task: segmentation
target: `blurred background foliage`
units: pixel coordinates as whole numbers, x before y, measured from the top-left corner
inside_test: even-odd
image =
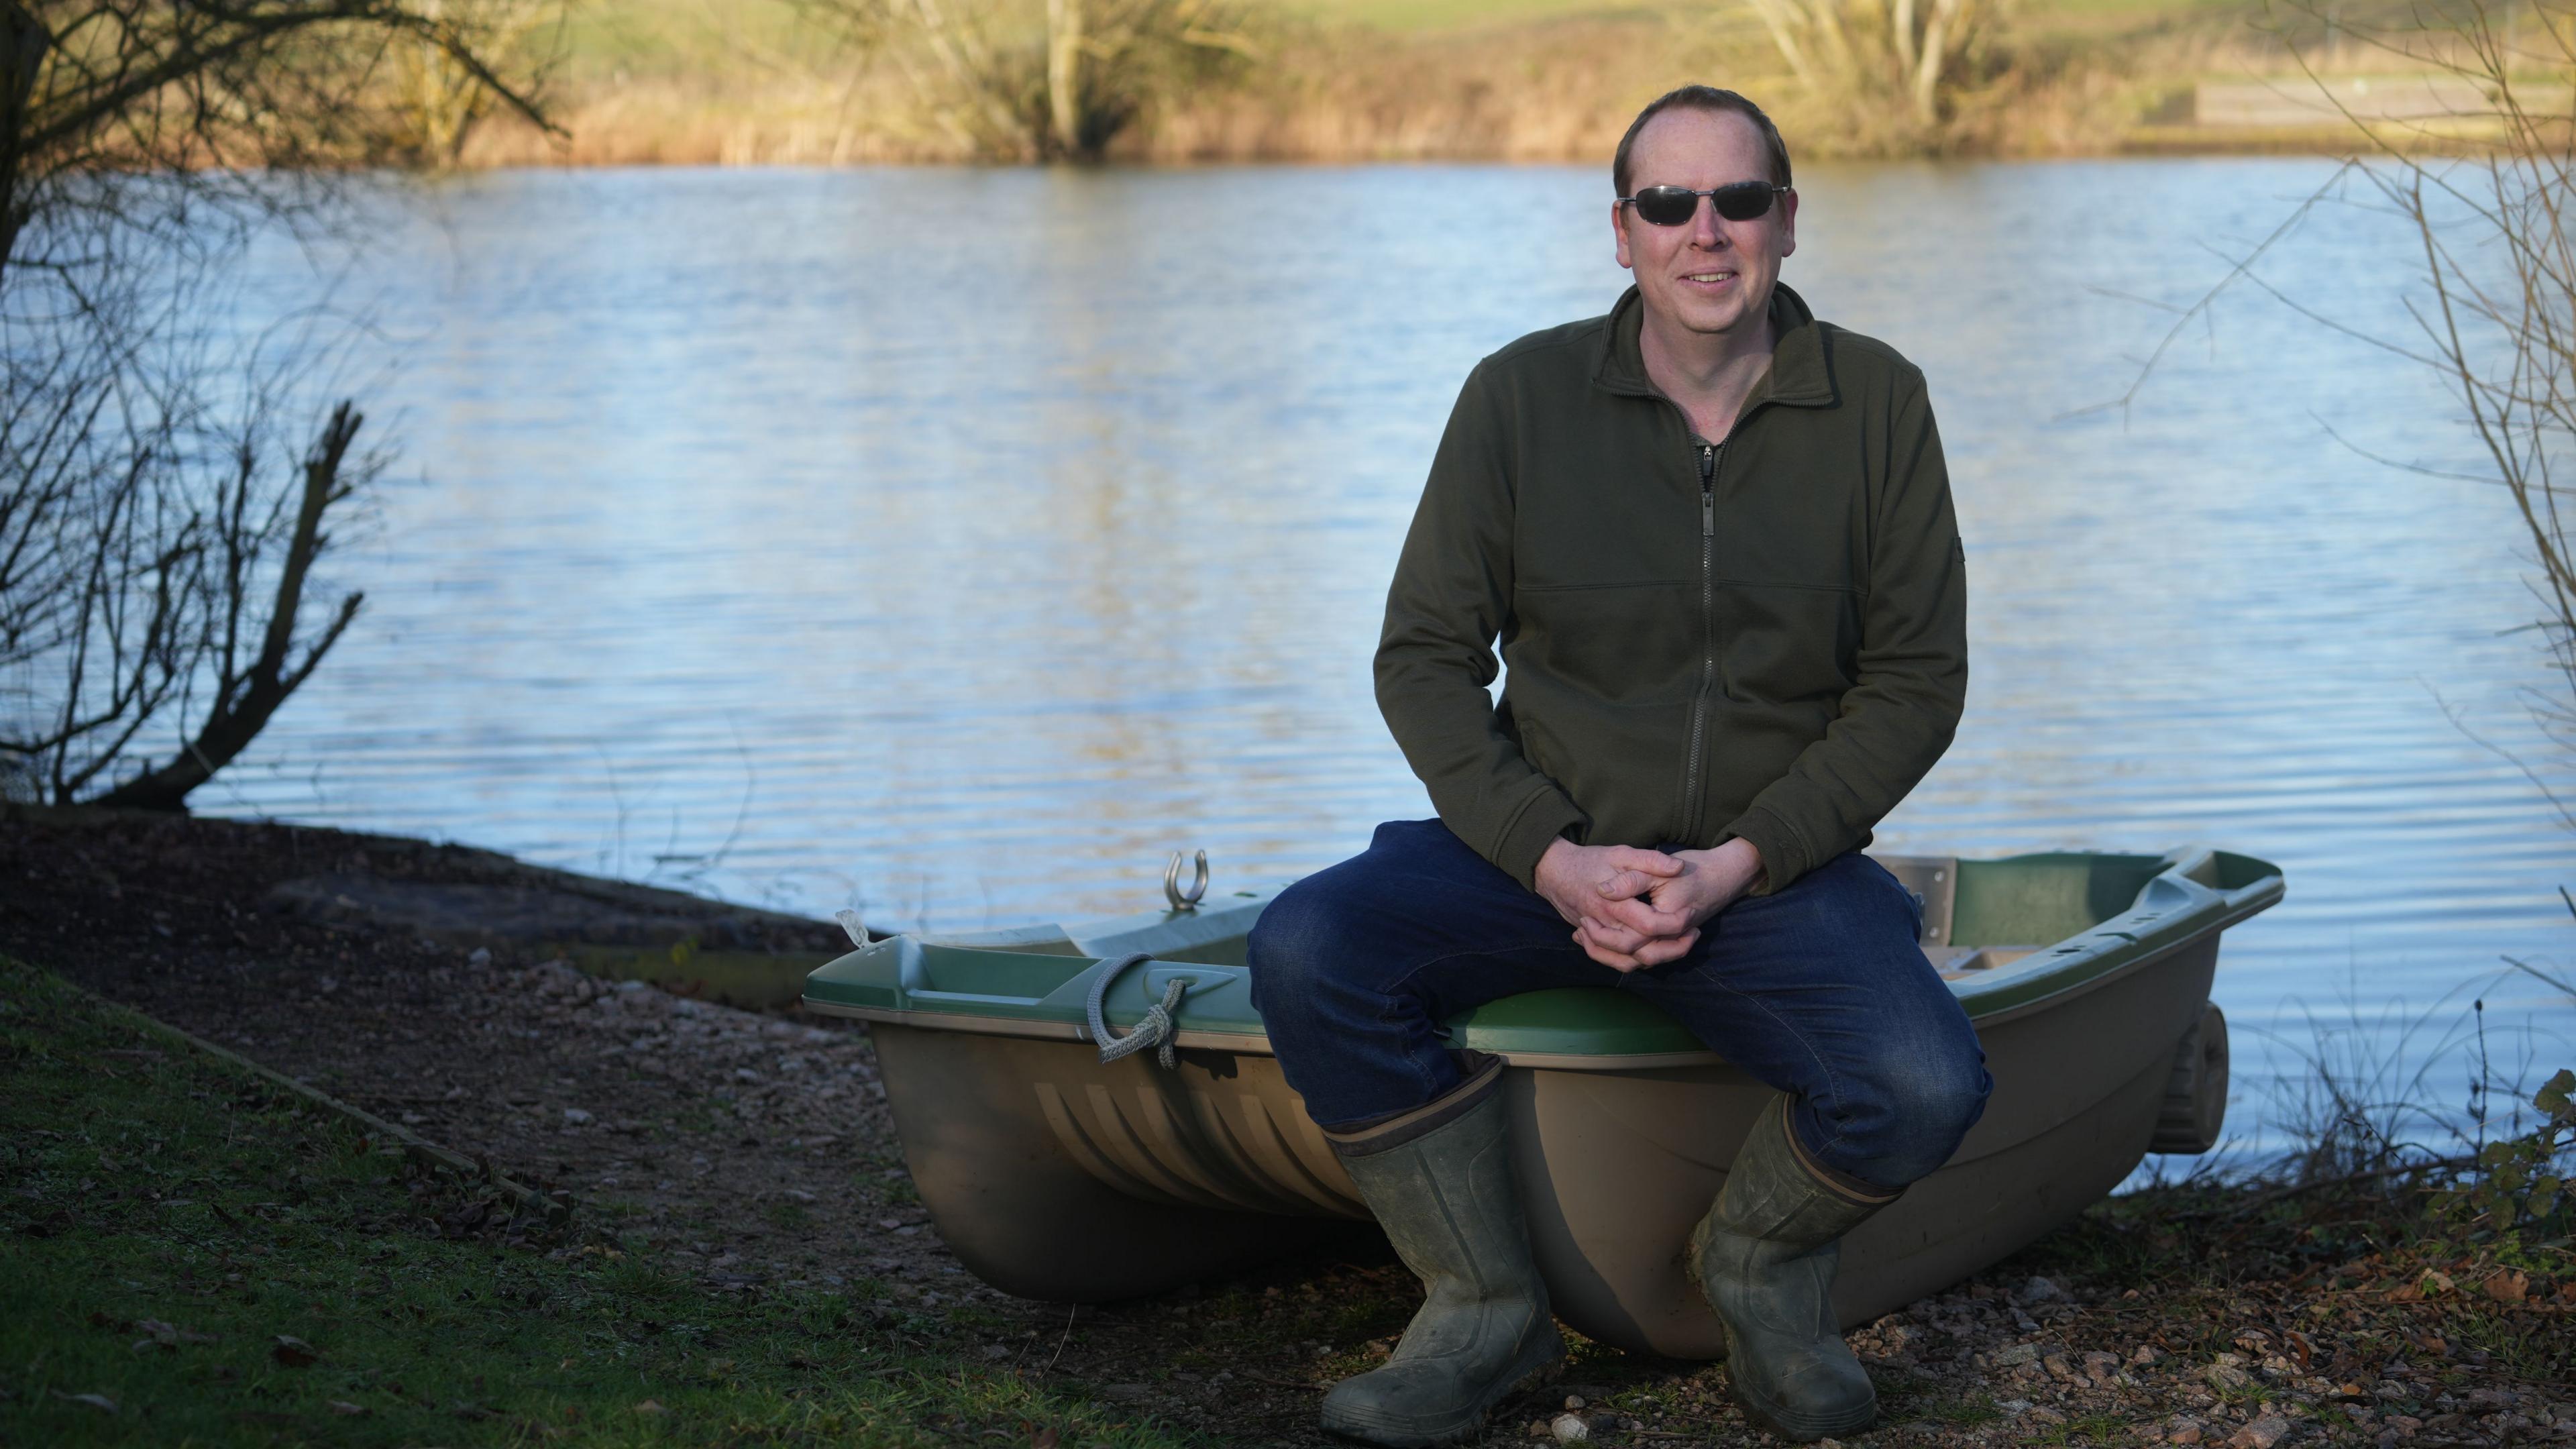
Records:
[[[2203,87],[2254,82],[2256,99],[2310,80],[2408,70],[2360,37],[2412,20],[2403,2],[2372,0],[2282,10],[2261,0],[1206,0],[575,0],[545,32],[560,139],[508,116],[452,139],[445,157],[469,165],[577,163],[834,164],[865,161],[1599,159],[1643,101],[1688,78],[1734,86],[1771,108],[1807,156],[2096,154],[2137,149],[2339,149],[2349,138],[2331,104],[2223,118]],[[532,8],[534,0],[451,0],[496,11]]]

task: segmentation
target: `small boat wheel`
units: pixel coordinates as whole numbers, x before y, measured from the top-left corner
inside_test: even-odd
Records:
[[[1202,848],[1195,853],[1194,884],[1185,894],[1179,886],[1179,874],[1185,857],[1179,852],[1173,853],[1167,866],[1163,884],[1172,912],[1193,912],[1206,893],[1210,876],[1207,852]]]

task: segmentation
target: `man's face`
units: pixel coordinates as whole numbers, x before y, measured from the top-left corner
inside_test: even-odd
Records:
[[[1633,207],[1612,205],[1617,260],[1633,272],[1650,317],[1704,335],[1723,335],[1762,325],[1782,260],[1794,251],[1795,192],[1778,194],[1770,211],[1751,221],[1736,222],[1718,216],[1710,199],[1700,198],[1690,221],[1679,226],[1659,227],[1638,217]],[[1766,148],[1753,120],[1739,113],[1677,108],[1658,113],[1639,134],[1631,152],[1630,194],[1658,184],[1704,190],[1735,182],[1770,179]]]

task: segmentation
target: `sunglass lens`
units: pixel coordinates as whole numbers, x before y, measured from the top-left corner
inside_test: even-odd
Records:
[[[1697,194],[1685,188],[1666,186],[1646,188],[1636,194],[1634,201],[1637,214],[1650,224],[1665,227],[1687,224],[1697,207]]]
[[[1713,205],[1720,216],[1732,221],[1749,221],[1762,216],[1771,209],[1774,194],[1769,182],[1749,181],[1726,185],[1715,190],[1712,196]]]

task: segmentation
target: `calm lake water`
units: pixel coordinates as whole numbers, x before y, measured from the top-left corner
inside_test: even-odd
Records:
[[[1604,310],[1624,284],[1607,242],[1607,178],[1592,169],[1376,167],[1057,174],[997,170],[531,173],[465,179],[416,200],[338,287],[373,314],[396,370],[369,394],[415,476],[338,568],[369,594],[362,622],[203,808],[428,835],[819,914],[855,903],[880,928],[962,928],[1148,908],[1169,851],[1206,847],[1220,890],[1294,878],[1359,849],[1375,822],[1429,810],[1374,710],[1368,670],[1386,579],[1454,389],[1475,359],[1528,330]],[[2229,935],[2219,983],[2243,1075],[2294,1071],[2317,1020],[2366,1049],[2430,1012],[2409,1049],[2419,1063],[2481,993],[2498,1070],[2576,1060],[2576,1006],[2501,960],[2570,970],[2576,840],[2500,747],[2565,787],[2570,773],[2530,722],[2525,695],[2553,689],[2502,490],[2402,472],[2363,454],[2471,470],[2479,456],[2437,378],[2246,287],[2224,297],[2118,409],[2165,328],[2329,174],[2307,161],[1809,167],[1798,251],[1784,273],[1825,316],[1891,341],[1930,373],[1972,565],[1974,689],[1955,748],[1881,832],[1881,849],[1964,854],[2217,845],[2281,863],[2289,902]],[[2410,235],[2375,210],[2322,207],[2261,268],[2295,300],[2367,334],[2405,339],[2417,263]],[[280,298],[311,290],[312,261],[282,246],[253,259]],[[2434,1095],[2466,1099],[2458,1056],[2435,1067]]]

